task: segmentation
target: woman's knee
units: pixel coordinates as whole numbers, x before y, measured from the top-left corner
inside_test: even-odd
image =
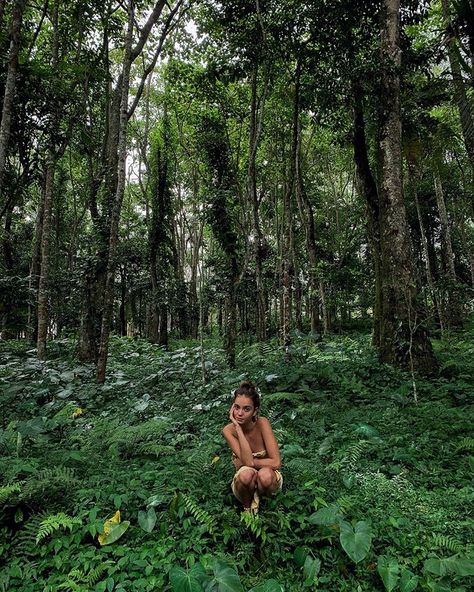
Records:
[[[268,468],[263,468],[259,470],[257,477],[259,489],[266,490],[273,486],[275,482],[275,475],[273,470]]]
[[[238,484],[244,487],[248,487],[255,483],[255,472],[253,469],[249,468],[250,469],[242,471],[237,475],[236,480]]]

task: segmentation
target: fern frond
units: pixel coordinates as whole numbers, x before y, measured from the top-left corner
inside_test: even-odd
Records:
[[[101,579],[104,574],[107,570],[114,563],[111,561],[102,562],[95,567],[91,569],[83,581],[90,586],[95,586]]]
[[[349,446],[341,463],[347,467],[354,468],[362,456],[364,454],[370,443],[366,440],[361,440]]]
[[[336,501],[343,511],[346,512],[350,509],[351,509],[354,504],[354,503],[351,497],[347,496],[341,496],[343,497],[339,497]]]
[[[266,405],[273,403],[283,403],[294,404],[302,400],[304,400],[305,396],[303,393],[291,392],[276,392],[271,394],[270,394],[265,397],[265,401]]]
[[[254,536],[260,539],[262,543],[267,543],[268,535],[258,515],[254,514],[251,512],[241,512],[240,519],[247,529],[251,531]]]
[[[152,456],[158,457],[175,452],[174,446],[164,445],[152,442],[144,442],[139,444],[136,449],[137,455]]]
[[[69,578],[67,580],[58,585],[57,589],[59,590],[61,589],[65,589],[69,592],[89,592],[90,588],[89,587],[79,583]]]
[[[202,490],[208,483],[212,466],[209,461],[212,459],[212,452],[207,449],[203,449],[196,452],[188,458],[188,462],[183,477],[183,481],[180,488],[189,491],[193,491]]]
[[[117,426],[112,435],[108,439],[108,445],[110,450],[116,450],[122,457],[135,456],[138,448],[140,445],[156,443],[160,441],[162,437],[169,429],[169,423],[165,421],[150,420],[137,425],[127,426]]]
[[[458,553],[462,551],[464,547],[459,541],[448,535],[438,534],[434,534],[432,538],[432,545],[437,548],[443,548],[448,550],[454,553]]]
[[[188,444],[194,440],[196,440],[197,436],[193,434],[183,433],[177,433],[171,440],[171,445],[175,446],[179,444],[184,443]]]
[[[61,583],[58,587],[58,589],[64,589],[71,590],[74,592],[89,592],[93,586],[95,586],[99,582],[106,571],[113,563],[112,561],[108,560],[100,563],[89,571],[87,574],[83,571],[79,569],[74,569],[70,571],[65,582]]]
[[[82,524],[80,519],[76,517],[71,517],[61,512],[60,513],[48,516],[48,517],[41,521],[36,537],[36,544],[37,544],[49,536],[55,531],[61,528],[69,528],[71,531],[74,525]]]
[[[41,470],[37,473],[30,476],[26,481],[20,495],[20,499],[25,500],[29,500],[35,497],[42,500],[46,497],[55,497],[56,499],[61,497],[61,492],[64,493],[76,486],[78,482],[73,468],[68,467],[59,466]]]
[[[456,452],[463,451],[467,451],[474,450],[474,438],[470,437],[465,437],[460,440],[460,441],[456,448]]]
[[[199,523],[204,525],[210,534],[213,535],[215,532],[217,524],[216,523],[216,519],[205,510],[201,508],[197,502],[189,495],[184,493],[180,493],[181,497],[187,510],[193,517]]]
[[[21,492],[21,489],[25,482],[26,481],[19,481],[3,487],[0,487],[0,505],[4,504],[15,494]]]
[[[15,547],[15,554],[22,556],[33,556],[37,553],[38,549],[36,542],[36,536],[41,524],[41,522],[47,518],[47,513],[42,513],[40,514],[34,515],[26,522],[24,526],[17,534],[14,540],[16,544]]]

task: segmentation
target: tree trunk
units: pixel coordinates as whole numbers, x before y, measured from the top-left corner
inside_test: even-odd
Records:
[[[23,13],[26,2],[26,0],[16,0],[13,9],[12,19],[10,33],[10,40],[9,59],[3,99],[2,113],[0,127],[0,197],[2,194],[6,159],[8,148],[15,91],[18,66],[18,57],[20,46],[20,38]]]
[[[117,150],[118,157],[117,170],[117,180],[114,203],[111,213],[106,280],[104,295],[104,308],[102,317],[100,341],[96,375],[97,382],[102,384],[105,380],[105,376],[108,352],[109,338],[113,313],[114,291],[115,262],[118,240],[118,229],[125,187],[126,173],[127,138],[129,79],[130,79],[132,43],[134,23],[134,0],[128,0],[128,16],[127,33],[121,79],[120,119],[119,124]]]
[[[448,39],[447,40],[448,55],[454,86],[454,94],[459,112],[462,132],[465,146],[472,169],[474,174],[474,109],[471,97],[467,96],[466,83],[463,77],[461,67],[458,51],[459,51],[456,35],[451,20],[449,13],[449,0],[442,0],[443,14]],[[474,73],[473,75],[473,84],[474,82]]]
[[[426,280],[429,292],[431,296],[436,313],[438,317],[441,331],[443,333],[445,324],[443,311],[440,305],[439,299],[433,279],[433,276],[431,270],[429,247],[419,201],[416,185],[416,177],[413,171],[414,163],[408,162],[408,171],[412,182],[414,202],[416,207],[418,222],[420,230],[422,254],[422,258],[424,259]]]
[[[417,302],[417,287],[412,255],[412,249],[403,197],[400,106],[400,82],[399,75],[401,60],[399,41],[400,0],[384,0],[381,27],[381,49],[382,77],[380,127],[379,131],[381,163],[380,204],[381,271],[382,302],[381,311],[380,357],[382,361],[394,364],[427,374],[432,373],[436,367],[436,362]]]
[[[291,342],[291,338],[290,334],[292,327],[292,303],[293,281],[294,270],[292,263],[293,241],[293,207],[292,198],[294,190],[298,153],[299,120],[300,108],[300,86],[301,64],[298,60],[296,65],[294,81],[292,139],[287,184],[284,195],[283,206],[282,240],[282,342],[285,352],[286,359],[289,357],[289,349]]]
[[[253,234],[253,243],[255,266],[256,294],[256,335],[258,343],[266,340],[266,304],[265,288],[263,277],[264,242],[259,219],[259,202],[257,192],[256,165],[256,156],[261,133],[264,103],[266,95],[268,80],[264,80],[264,89],[260,101],[260,106],[258,107],[257,89],[258,69],[258,64],[254,64],[251,83],[251,106],[249,136],[249,160],[247,176],[248,196],[251,215]]]
[[[115,162],[115,150],[112,149],[109,162],[110,183],[109,188],[114,190],[110,192],[112,205],[110,218],[107,269],[103,302],[103,309],[96,377],[98,383],[104,383],[108,353],[109,337],[113,315],[115,270],[118,239],[118,230],[126,180],[127,132],[129,115],[128,104],[131,65],[142,52],[152,28],[158,20],[165,5],[165,0],[156,3],[145,24],[140,31],[140,36],[136,45],[132,49],[135,10],[134,9],[134,0],[129,0],[127,6],[128,19],[122,71],[119,85],[120,93],[120,110],[117,147],[117,158]]]
[[[43,215],[41,247],[41,260],[38,290],[37,335],[37,355],[39,360],[44,360],[46,356],[46,345],[48,326],[48,308],[49,292],[48,288],[49,280],[50,258],[50,242],[52,210],[52,201],[54,184],[55,164],[55,156],[51,154],[46,166],[43,202]]]
[[[455,327],[462,327],[463,320],[462,303],[462,296],[458,287],[458,282],[456,276],[454,261],[454,255],[452,246],[451,235],[445,202],[443,190],[438,168],[435,166],[434,177],[434,182],[436,198],[440,219],[443,272],[446,282],[445,291],[446,289],[445,317],[450,328]]]
[[[364,195],[367,205],[367,225],[368,237],[374,269],[374,293],[373,316],[373,343],[376,347],[380,347],[381,309],[381,266],[379,212],[379,196],[375,180],[371,170],[368,155],[362,97],[362,90],[360,84],[354,80],[352,84],[354,101],[353,106],[354,129],[353,136],[353,145],[359,191]]]
[[[315,336],[320,332],[319,303],[319,282],[317,266],[318,259],[314,218],[312,206],[305,191],[303,176],[301,136],[301,127],[298,115],[298,130],[297,143],[296,166],[296,195],[299,213],[302,224],[305,230],[306,245],[308,253],[309,262],[308,279],[308,298],[311,333]]]

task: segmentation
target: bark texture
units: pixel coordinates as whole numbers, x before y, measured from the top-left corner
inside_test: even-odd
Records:
[[[379,351],[381,360],[426,374],[432,373],[437,367],[429,338],[423,324],[423,316],[417,300],[418,293],[410,238],[403,195],[400,104],[400,78],[401,52],[399,43],[400,37],[400,0],[384,0],[381,23],[381,43],[382,77],[380,127],[379,131],[381,163],[380,207],[381,275],[381,315]]]

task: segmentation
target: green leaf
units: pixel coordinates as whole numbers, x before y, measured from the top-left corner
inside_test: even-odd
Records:
[[[432,580],[428,580],[428,584],[431,591],[432,592],[451,592],[451,588],[448,584],[444,584],[444,582],[439,582]]]
[[[297,547],[294,552],[294,558],[295,562],[298,567],[303,567],[307,556],[308,556],[308,550],[305,548],[301,547]]]
[[[321,562],[319,559],[315,559],[310,556],[307,556],[303,568],[303,574],[305,579],[305,583],[308,582],[311,587],[314,583],[316,577],[319,573],[321,566]]]
[[[171,568],[169,576],[173,592],[203,592],[203,588],[201,584],[202,580],[207,577],[202,564],[196,563],[189,571],[177,566]]]
[[[376,437],[380,435],[377,429],[367,424],[361,423],[356,426],[354,430],[355,433],[368,437]]]
[[[304,457],[304,452],[303,448],[299,445],[295,444],[285,444],[281,449],[281,453],[285,460],[289,460],[291,458]]]
[[[145,532],[150,533],[152,532],[156,524],[157,519],[156,512],[154,507],[150,507],[147,512],[141,511],[138,512],[138,522],[140,526]]]
[[[216,592],[244,592],[239,576],[234,569],[222,561],[216,560],[213,567],[214,571],[214,575],[213,582],[217,585]]]
[[[341,524],[340,541],[344,550],[351,559],[356,563],[362,561],[367,555],[370,549],[372,540],[372,532],[369,526],[365,521],[358,521],[354,529],[350,523],[344,521]]]
[[[270,579],[255,587],[247,592],[284,592],[283,588],[276,580]]]
[[[113,543],[123,536],[123,535],[130,526],[130,521],[123,521],[112,526],[109,532],[103,539],[102,545],[108,545]]]
[[[314,513],[309,517],[309,523],[319,525],[330,525],[335,524],[341,521],[343,516],[342,515],[340,506],[337,504],[330,504],[329,506],[321,508]]]
[[[355,482],[355,475],[353,474],[347,474],[343,476],[343,482],[344,486],[348,489],[350,489],[354,486]]]
[[[461,577],[471,576],[474,575],[474,560],[466,557],[460,557],[454,556],[449,558],[441,560],[446,566],[447,570],[451,573]]]
[[[399,566],[397,561],[395,558],[380,556],[377,563],[377,569],[387,591],[387,592],[391,592],[396,586],[399,579]]]
[[[428,572],[438,576],[442,576],[446,575],[447,571],[447,567],[444,561],[436,557],[428,558],[424,563],[424,570]]]
[[[401,572],[400,583],[400,592],[411,592],[417,588],[418,584],[418,576],[414,575],[410,570],[404,568]]]

